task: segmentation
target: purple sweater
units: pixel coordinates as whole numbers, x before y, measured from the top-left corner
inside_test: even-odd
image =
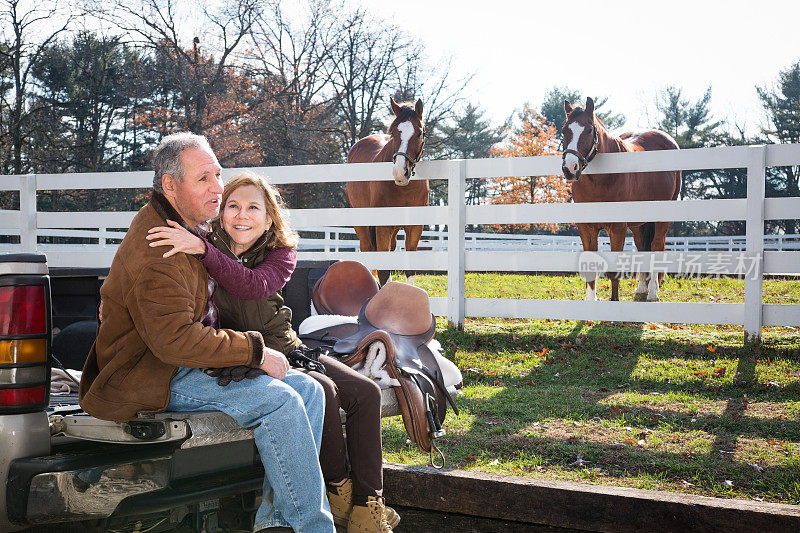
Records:
[[[226,290],[231,296],[243,300],[253,300],[265,298],[282,289],[291,277],[296,265],[296,251],[292,248],[277,248],[266,253],[264,260],[259,264],[250,268],[227,256],[206,240],[207,253],[200,259],[206,268],[210,276]]]

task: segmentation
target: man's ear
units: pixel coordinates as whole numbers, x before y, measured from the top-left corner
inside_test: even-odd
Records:
[[[174,199],[175,195],[176,181],[171,174],[166,173],[162,175],[162,188],[166,197]]]

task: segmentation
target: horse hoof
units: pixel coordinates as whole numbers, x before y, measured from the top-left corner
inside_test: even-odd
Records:
[[[634,297],[634,301],[638,301],[642,302],[647,301],[647,295],[646,291],[641,293],[635,293]]]
[[[656,296],[652,298],[648,296],[646,300],[648,302],[656,302],[660,301],[658,296]]]

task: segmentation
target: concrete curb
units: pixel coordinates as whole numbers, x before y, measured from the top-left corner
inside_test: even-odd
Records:
[[[451,513],[592,531],[613,532],[678,532],[693,531],[734,533],[739,532],[800,532],[800,506],[698,496],[686,494],[491,474],[386,463],[384,467],[384,492],[390,504]]]

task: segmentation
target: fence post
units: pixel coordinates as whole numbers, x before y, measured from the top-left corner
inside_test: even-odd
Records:
[[[465,243],[465,215],[466,211],[465,196],[466,160],[458,160],[449,165],[450,169],[448,181],[448,297],[448,325],[463,330],[465,314],[465,255],[464,251]]]
[[[36,178],[35,174],[20,176],[20,243],[23,252],[36,252],[37,246],[37,199]]]
[[[762,328],[763,290],[764,215],[766,160],[766,145],[748,147],[747,182],[746,226],[746,256],[753,262],[745,276],[744,309],[744,342],[760,342]]]

